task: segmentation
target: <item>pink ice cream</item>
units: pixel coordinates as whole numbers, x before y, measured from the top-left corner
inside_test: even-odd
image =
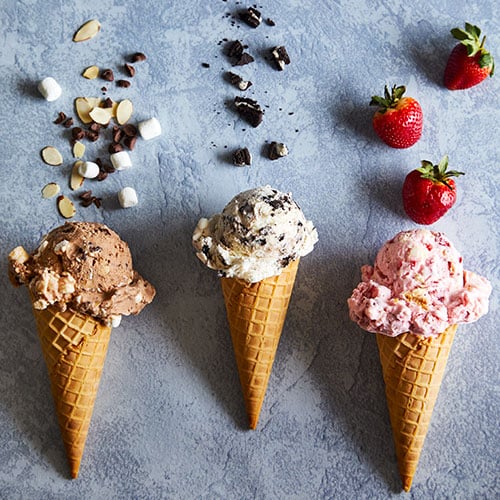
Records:
[[[373,267],[366,265],[361,268],[362,282],[356,287],[348,301],[350,316],[361,328],[371,332],[384,334],[393,337],[406,332],[411,332],[426,337],[436,336],[443,332],[452,324],[473,322],[488,312],[488,301],[492,288],[488,280],[472,272],[463,270],[462,257],[444,234],[423,229],[418,229],[399,233],[382,247],[377,256]]]

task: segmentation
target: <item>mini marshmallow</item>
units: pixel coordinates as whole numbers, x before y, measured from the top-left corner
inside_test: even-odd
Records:
[[[125,151],[121,151],[116,153],[111,154],[110,158],[113,166],[116,170],[124,170],[129,168],[133,165],[129,154]]]
[[[54,78],[50,77],[47,77],[41,81],[38,86],[38,89],[42,96],[49,102],[57,100],[62,94],[62,90],[60,86]]]
[[[118,194],[118,199],[120,204],[122,208],[127,208],[132,207],[138,204],[138,200],[136,191],[131,187],[124,187]]]
[[[147,120],[143,121],[138,124],[138,128],[142,138],[145,140],[149,140],[158,136],[162,134],[160,122],[154,117]]]
[[[96,163],[87,161],[81,163],[81,164],[78,168],[78,172],[82,177],[91,179],[95,178],[99,175],[100,171],[99,167]]]

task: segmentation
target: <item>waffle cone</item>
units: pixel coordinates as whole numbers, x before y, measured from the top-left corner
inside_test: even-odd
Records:
[[[40,341],[50,379],[52,393],[72,478],[77,478],[83,453],[109,341],[111,329],[92,318],[69,310],[62,312],[50,307],[44,310],[33,309]]]
[[[401,480],[404,491],[409,491],[416,470],[444,373],[457,325],[452,325],[444,332],[435,338],[423,338],[415,334],[406,333],[393,338],[377,333],[377,341],[385,385],[387,401]]]
[[[267,278],[259,282],[250,284],[236,278],[221,278],[221,284],[226,306],[227,316],[250,428],[255,429],[257,425],[273,364],[295,280],[299,259],[289,264],[279,276]]]

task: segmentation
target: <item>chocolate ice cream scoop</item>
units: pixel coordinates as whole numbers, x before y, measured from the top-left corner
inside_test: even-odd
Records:
[[[30,255],[23,247],[16,247],[9,255],[9,276],[15,286],[24,285],[28,286],[35,309],[42,310],[52,305],[63,311],[69,309],[92,316],[106,323],[116,322],[121,315],[137,314],[149,303],[153,300],[155,293],[154,287],[133,270],[132,259],[128,245],[113,231],[103,224],[83,222],[68,222],[47,234],[42,240],[38,248]]]

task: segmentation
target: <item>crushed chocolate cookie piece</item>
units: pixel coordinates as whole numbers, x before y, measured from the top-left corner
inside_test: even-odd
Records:
[[[130,62],[132,63],[141,62],[147,59],[146,55],[140,52],[136,52],[130,56]]]
[[[269,147],[268,154],[270,160],[276,160],[280,158],[288,155],[288,149],[286,145],[282,143],[272,141]]]
[[[125,124],[121,129],[126,136],[131,137],[137,136],[137,135],[138,132],[137,127],[132,124]]]
[[[237,97],[234,98],[234,103],[238,112],[242,118],[255,128],[262,122],[264,113],[259,104],[254,100],[247,98]]]
[[[251,164],[252,158],[251,154],[248,149],[248,148],[245,147],[237,150],[233,153],[232,158],[233,165],[238,166],[243,166],[247,165],[250,166]]]
[[[66,119],[67,117],[65,113],[61,111],[58,113],[58,117],[55,119],[53,123],[55,124],[59,124],[63,123]]]
[[[114,81],[114,74],[112,70],[110,69],[104,69],[101,73],[101,78],[105,80],[110,82]]]
[[[256,8],[250,7],[247,9],[239,13],[239,18],[243,21],[248,25],[253,28],[257,28],[261,24],[262,18],[261,14]]]
[[[278,46],[271,50],[271,53],[280,71],[284,70],[285,66],[286,65],[290,64],[290,59],[288,54],[284,46]]]
[[[274,21],[274,20],[270,19],[272,18],[267,18],[266,20],[266,24],[269,26],[274,27],[276,25]]]
[[[72,137],[74,140],[78,141],[84,138],[86,134],[84,130],[82,128],[78,127],[74,127],[71,131]]]
[[[233,64],[233,66],[242,66],[250,63],[254,61],[254,58],[249,54],[245,52],[243,52],[239,57]]]
[[[231,42],[227,50],[227,55],[230,57],[240,57],[242,54],[244,50],[244,46],[242,45],[240,41],[236,40],[236,41]]]
[[[128,75],[130,77],[134,77],[136,72],[135,68],[131,65],[127,63],[123,65],[125,66],[124,67],[125,71]]]
[[[242,91],[246,91],[251,85],[252,87],[252,82],[243,80],[240,76],[236,74],[231,72],[227,72],[227,77],[230,83],[237,87],[238,88]]]
[[[208,63],[203,62],[201,65],[202,67],[206,68],[210,68],[210,64]]]
[[[67,118],[62,124],[65,128],[71,128],[73,126],[74,122],[73,118],[71,117]]]
[[[121,79],[116,82],[116,83],[118,87],[126,88],[130,87],[131,83],[127,80]]]
[[[112,154],[123,151],[123,146],[117,142],[114,142],[109,145],[108,150],[109,153]]]

